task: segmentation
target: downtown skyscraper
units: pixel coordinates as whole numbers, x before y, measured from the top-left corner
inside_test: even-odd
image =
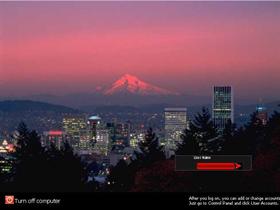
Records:
[[[177,148],[178,142],[179,144],[182,140],[181,141],[181,136],[184,130],[188,127],[187,110],[186,108],[165,108],[164,114],[165,120],[165,149],[167,156],[169,156],[174,155]]]
[[[212,116],[214,123],[217,128],[219,133],[223,132],[224,129],[226,124],[229,120],[233,123],[234,123],[234,116],[233,95],[233,88],[230,86],[214,86],[213,91],[213,97],[212,112]]]
[[[258,105],[256,108],[256,117],[260,122],[263,125],[267,125],[269,117],[268,118],[268,113],[267,108],[263,105]]]

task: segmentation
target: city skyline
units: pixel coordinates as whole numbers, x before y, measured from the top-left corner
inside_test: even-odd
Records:
[[[103,206],[112,203],[114,207],[152,206],[173,209],[178,205],[182,207],[231,206],[279,206],[279,197],[280,187],[280,84],[280,1],[91,1],[8,1],[0,1],[0,188],[3,206],[63,206],[87,203],[91,206],[99,203]]]
[[[212,86],[217,85],[230,85],[235,87],[236,97],[244,100],[249,98],[256,101],[259,97],[272,101],[279,98],[279,73],[280,39],[277,21],[280,17],[280,2],[210,2],[206,3],[192,2],[59,2],[0,2],[0,24],[3,31],[1,35],[2,44],[1,61],[0,96],[26,96],[36,94],[49,94],[60,95],[75,93],[93,93],[96,87],[111,84],[122,75],[128,73],[134,75],[154,85],[174,91],[192,95],[210,95]]]

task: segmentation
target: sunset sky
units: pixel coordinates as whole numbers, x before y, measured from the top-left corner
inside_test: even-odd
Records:
[[[269,100],[280,99],[280,2],[0,2],[0,96],[14,96],[38,94],[63,94],[94,91],[96,86],[108,85],[125,73],[136,75],[143,80],[164,88],[193,95],[209,95],[213,85],[221,85],[226,84],[233,85],[235,92],[239,97],[244,98],[248,96],[257,98],[261,97]]]

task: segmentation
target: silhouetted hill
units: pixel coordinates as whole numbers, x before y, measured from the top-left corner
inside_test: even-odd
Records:
[[[0,111],[5,112],[50,112],[69,113],[79,113],[79,111],[75,109],[60,105],[56,105],[43,102],[40,102],[28,100],[9,100],[5,101],[0,101]]]
[[[15,130],[20,122],[25,122],[30,129],[34,129],[40,132],[47,131],[53,129],[62,129],[62,121],[64,116],[69,115],[80,115],[81,113],[80,111],[75,109],[60,105],[56,105],[43,102],[34,101],[26,100],[8,100],[6,101],[0,101],[0,136],[2,131],[7,131],[11,132]]]
[[[120,113],[133,112],[137,112],[141,111],[137,108],[132,106],[127,106],[113,105],[93,106],[95,105],[91,106],[84,106],[80,108],[82,110],[87,112],[98,113]]]
[[[211,96],[201,96],[184,94],[180,95],[148,95],[120,94],[122,93],[111,95],[104,95],[100,93],[74,93],[76,94],[71,94],[59,96],[44,95],[28,96],[22,97],[16,99],[25,100],[29,100],[45,102],[53,104],[58,104],[66,106],[78,108],[88,106],[101,106],[105,105],[109,106],[113,105],[128,106],[135,106],[135,107],[153,104],[163,104],[180,105],[195,106],[193,105],[206,104],[211,102]]]

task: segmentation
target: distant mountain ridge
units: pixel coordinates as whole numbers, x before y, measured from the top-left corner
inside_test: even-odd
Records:
[[[186,105],[193,105],[204,104],[211,100],[211,96],[206,96],[192,95],[182,92],[178,92],[153,85],[143,81],[136,77],[130,74],[125,74],[110,85],[98,86],[93,86],[90,92],[83,92],[71,93],[63,95],[59,95],[41,94],[12,97],[5,97],[1,100],[29,100],[36,101],[45,102],[53,104],[57,104],[69,107],[73,107],[78,109],[81,107],[94,105],[96,106],[101,105],[105,105],[110,106],[110,105],[133,106],[156,104],[160,103],[161,104]]]
[[[212,103],[212,95],[209,89],[208,95],[197,95],[191,94],[186,90],[180,90],[180,93],[162,88],[148,83],[141,80],[135,76],[130,74],[125,74],[110,85],[98,86],[92,86],[89,92],[83,92],[71,93],[63,95],[56,95],[42,94],[22,96],[7,98],[1,98],[4,100],[9,100],[13,99],[22,100],[30,100],[62,105],[68,107],[73,107],[78,109],[86,107],[86,109],[91,106],[133,106],[135,107],[156,104],[168,104],[171,106],[199,106],[202,104],[207,104]],[[235,103],[243,106],[244,108],[248,107],[248,110],[251,110],[251,104],[256,104],[257,100],[254,99],[242,98],[235,94]],[[273,104],[267,103],[268,108],[276,106]]]
[[[41,102],[29,100],[6,100],[4,101],[0,101],[0,112],[25,112],[40,111],[45,112],[49,111],[51,112],[70,113],[78,113],[81,111],[72,108],[61,105],[57,105],[44,102]]]

